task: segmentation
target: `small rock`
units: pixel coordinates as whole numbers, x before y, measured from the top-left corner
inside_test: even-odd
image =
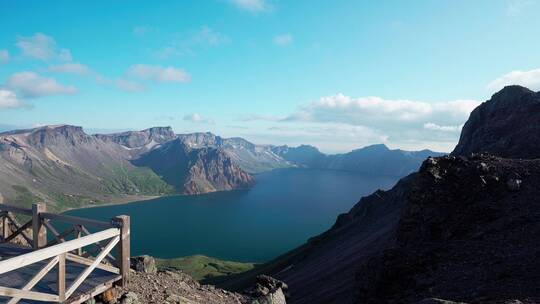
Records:
[[[507,185],[507,189],[512,192],[519,191],[521,186],[522,180],[515,178],[510,178],[512,179],[508,179],[506,185]]]
[[[124,294],[120,300],[120,303],[123,304],[140,304],[137,294],[136,294],[133,292],[129,292],[125,294]]]
[[[131,268],[132,268],[138,272],[149,273],[156,273],[157,271],[156,263],[154,258],[150,256],[146,255],[141,255],[143,256],[137,256],[130,259]]]
[[[478,166],[478,170],[484,173],[488,173],[489,172],[489,168],[487,164],[483,162],[481,162]]]

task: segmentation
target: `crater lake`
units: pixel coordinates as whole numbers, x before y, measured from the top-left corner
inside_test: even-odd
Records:
[[[226,260],[246,262],[265,262],[304,243],[310,238],[330,228],[340,213],[346,212],[363,197],[378,189],[389,189],[399,178],[394,177],[365,175],[351,172],[295,168],[293,169],[280,169],[256,175],[256,185],[248,190],[221,192],[191,196],[168,196],[155,199],[118,205],[112,205],[67,211],[65,214],[103,220],[108,220],[117,215],[125,214],[131,216],[131,245],[132,255],[148,254],[160,258],[172,258],[200,254]]]

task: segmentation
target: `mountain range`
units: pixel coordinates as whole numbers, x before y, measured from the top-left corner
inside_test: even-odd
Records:
[[[254,274],[266,273],[284,281],[289,286],[290,296],[287,303],[448,303],[540,303],[540,264],[538,260],[540,253],[540,187],[540,147],[538,140],[538,120],[540,113],[540,93],[518,86],[508,86],[473,111],[464,127],[458,144],[451,155],[427,158],[418,171],[403,178],[389,191],[380,190],[362,198],[349,212],[339,215],[334,225],[327,231],[310,239],[306,244],[225,283],[224,287],[240,286],[249,282]]]
[[[36,201],[46,201],[53,209],[61,210],[102,203],[135,200],[147,196],[156,196],[172,194],[197,194],[248,188],[255,183],[254,175],[273,169],[296,167],[353,171],[365,174],[403,176],[417,169],[425,157],[443,155],[429,150],[414,152],[388,149],[385,145],[370,146],[344,154],[326,155],[311,146],[290,147],[286,146],[257,145],[241,138],[225,138],[209,133],[175,134],[171,127],[155,127],[144,130],[109,134],[87,135],[81,127],[66,125],[52,125],[0,133],[0,201],[13,204],[26,206]]]

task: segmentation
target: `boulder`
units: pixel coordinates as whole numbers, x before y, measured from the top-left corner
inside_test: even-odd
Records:
[[[263,275],[259,275],[256,280],[255,286],[245,292],[253,299],[251,304],[286,304],[286,293],[288,286],[283,282],[275,279],[269,276]]]
[[[156,273],[157,271],[156,263],[154,258],[150,256],[146,255],[141,255],[143,256],[137,256],[130,259],[131,268],[138,272],[147,273]]]

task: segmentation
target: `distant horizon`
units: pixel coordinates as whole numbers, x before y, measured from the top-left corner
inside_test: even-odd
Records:
[[[358,1],[331,2],[318,0],[308,2],[272,0],[214,0],[161,3],[134,1],[129,5],[119,2],[97,1],[83,3],[61,0],[53,4],[36,1],[8,1],[0,4],[0,24],[4,30],[0,38],[0,120],[5,127],[63,124],[82,125],[89,130],[138,130],[155,125],[169,125],[181,133],[208,131],[224,137],[241,137],[257,143],[297,145],[310,144],[328,153],[338,153],[377,143],[405,150],[451,151],[457,143],[462,125],[475,107],[505,85],[518,84],[540,91],[540,42],[538,38],[540,0],[493,0],[407,3],[396,1],[373,3]]]
[[[67,124],[57,124],[53,125],[45,125],[26,127],[4,126],[0,125],[0,134],[8,132],[38,129],[44,127],[59,127],[64,126],[81,127],[86,134],[91,135],[108,135],[129,132],[138,132],[154,128],[171,128],[176,135],[181,135],[201,133],[208,133],[225,139],[240,138],[246,140],[254,144],[262,146],[287,146],[293,148],[304,146],[310,146],[315,148],[324,154],[330,155],[335,154],[342,154],[361,149],[373,146],[377,146],[381,145],[386,147],[391,150],[401,150],[411,152],[417,152],[427,150],[437,153],[449,153],[452,151],[439,151],[428,149],[408,150],[392,147],[384,143],[373,143],[351,149],[344,151],[326,151],[314,145],[307,143],[303,143],[296,145],[281,144],[277,143],[276,144],[262,143],[239,136],[224,137],[217,133],[206,131],[187,132],[187,133],[175,131],[173,127],[164,125],[160,126],[153,126],[141,129],[136,129],[114,130],[86,128],[84,126]]]

